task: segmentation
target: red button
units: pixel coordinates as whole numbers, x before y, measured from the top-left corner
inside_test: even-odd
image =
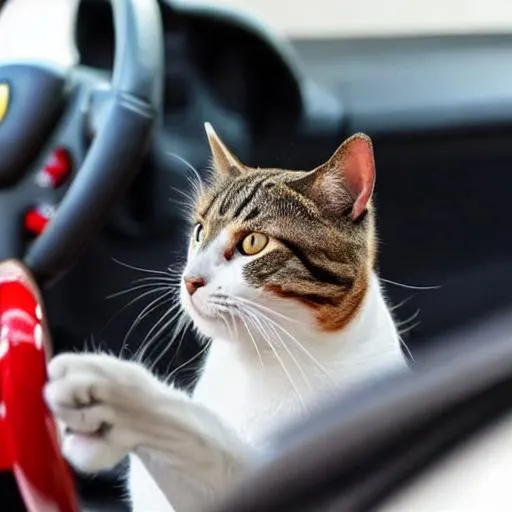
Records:
[[[43,169],[38,177],[39,184],[43,186],[49,186],[53,188],[57,188],[65,182],[69,178],[72,168],[72,163],[70,153],[65,149],[61,147],[57,147],[51,154]]]
[[[49,222],[50,216],[44,212],[38,209],[34,209],[28,211],[25,215],[24,222],[24,226],[25,230],[34,235],[40,235],[44,230]]]

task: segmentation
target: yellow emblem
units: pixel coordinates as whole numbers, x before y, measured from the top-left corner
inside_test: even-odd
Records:
[[[8,83],[0,83],[0,123],[2,122],[8,110],[10,98],[10,89]]]

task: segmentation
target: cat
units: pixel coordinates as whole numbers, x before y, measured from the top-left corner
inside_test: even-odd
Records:
[[[335,390],[349,390],[375,376],[408,369],[398,333],[375,272],[376,242],[373,200],[375,165],[371,139],[359,133],[346,140],[326,163],[309,172],[251,168],[239,162],[207,122],[206,131],[213,158],[212,179],[200,188],[195,204],[187,262],[180,280],[180,303],[199,333],[212,341],[192,396],[158,380],[143,365],[104,354],[59,354],[49,364],[49,382],[45,390],[46,401],[63,427],[62,453],[78,469],[90,473],[113,467],[130,454],[130,468],[127,480],[132,509],[136,512],[155,512],[208,510],[265,456],[266,438],[285,421],[295,421]]]

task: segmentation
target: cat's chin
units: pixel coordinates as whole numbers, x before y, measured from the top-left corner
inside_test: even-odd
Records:
[[[199,333],[208,338],[212,338],[225,337],[229,335],[226,325],[223,321],[221,316],[216,308],[201,301],[197,303],[186,293],[182,289],[181,298],[181,305],[184,310],[192,320],[195,328],[199,331]]]
[[[193,321],[195,328],[204,336],[208,338],[215,339],[232,339],[232,333],[230,333],[223,322],[218,318],[205,318],[192,314],[191,317]]]
[[[206,313],[201,311],[196,307],[190,303],[191,304],[183,304],[184,309],[193,322],[194,326],[199,332],[202,335],[208,338],[231,338],[230,333],[225,324],[222,320],[218,312],[213,311]]]

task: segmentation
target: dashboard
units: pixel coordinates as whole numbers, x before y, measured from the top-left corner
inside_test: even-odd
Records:
[[[165,37],[166,81],[164,100],[166,126],[181,127],[197,115],[197,110],[205,95],[229,116],[236,116],[245,120],[250,131],[259,133],[287,131],[297,124],[303,113],[301,85],[291,62],[283,53],[276,42],[270,41],[250,23],[239,24],[241,20],[212,14],[207,10],[182,9],[179,4],[162,1],[161,6]],[[111,70],[115,50],[114,45],[112,15],[110,5],[102,0],[83,0],[80,7],[77,43],[83,65],[105,70]]]

